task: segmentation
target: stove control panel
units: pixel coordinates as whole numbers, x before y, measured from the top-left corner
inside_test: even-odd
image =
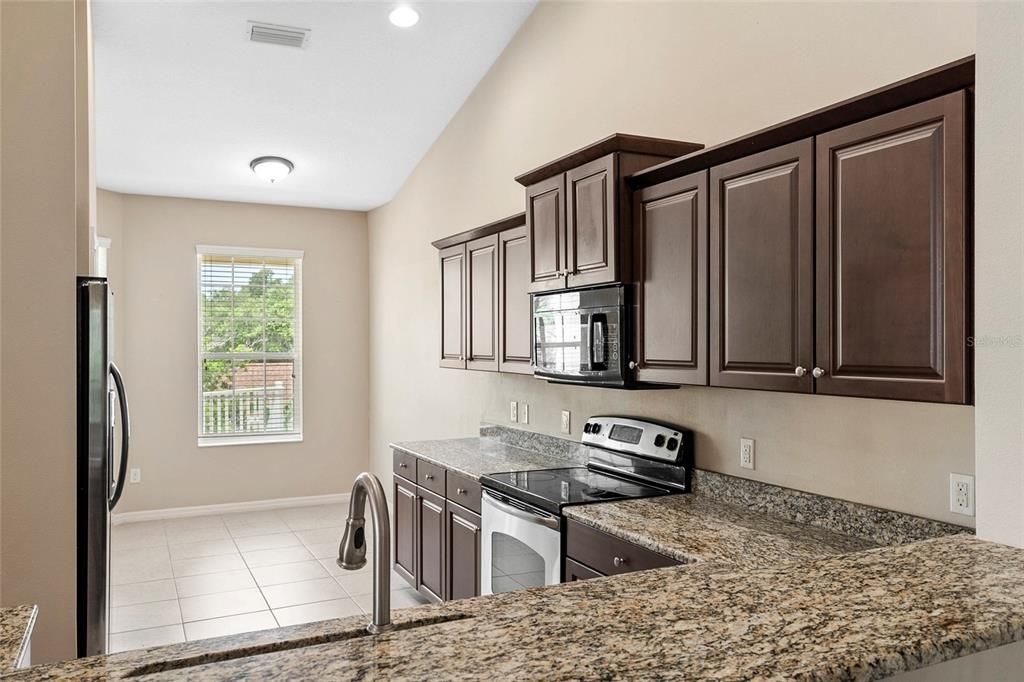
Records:
[[[640,456],[672,463],[680,463],[692,458],[693,432],[677,426],[629,417],[611,416],[594,416],[587,420],[583,428],[582,443],[621,453]]]

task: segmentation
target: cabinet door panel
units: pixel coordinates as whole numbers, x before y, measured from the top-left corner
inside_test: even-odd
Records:
[[[529,294],[530,280],[529,246],[525,226],[504,231],[498,235],[499,269],[499,371],[532,374],[531,357],[531,334],[532,330],[531,303]]]
[[[707,362],[707,172],[700,172],[643,189],[634,196],[634,219],[638,309],[637,314],[637,379],[644,381],[705,385],[708,379]]]
[[[563,288],[565,284],[565,216],[564,173],[527,188],[526,213],[531,275],[530,292],[539,292]]]
[[[466,308],[468,315],[467,327],[468,331],[466,365],[470,369],[498,371],[497,348],[498,278],[498,235],[492,235],[469,242],[466,246],[467,290],[468,295]]]
[[[446,530],[448,542],[447,599],[451,600],[480,596],[480,544],[481,522],[479,515],[449,502],[446,506]]]
[[[815,383],[818,393],[957,402],[966,402],[965,313],[965,97],[962,91],[823,134],[817,138],[817,363],[827,373]]]
[[[395,571],[404,577],[414,588],[416,584],[416,576],[415,564],[417,532],[415,527],[416,499],[415,487],[395,475],[394,480],[394,515]]]
[[[441,348],[440,367],[465,368],[465,318],[466,314],[465,297],[466,282],[465,263],[465,245],[457,245],[440,250],[441,288]]]
[[[813,389],[810,369],[813,353],[813,199],[812,186],[813,140],[808,139],[712,168],[711,173],[710,238],[710,385],[809,392]],[[805,376],[796,376],[797,366],[807,369]]]
[[[417,488],[417,515],[418,541],[416,585],[419,592],[433,601],[442,601],[444,597],[445,564],[444,499],[421,488]]]
[[[616,155],[611,154],[566,172],[567,215],[566,222],[567,267],[569,271],[567,285],[573,287],[615,282],[617,278],[616,201]]]

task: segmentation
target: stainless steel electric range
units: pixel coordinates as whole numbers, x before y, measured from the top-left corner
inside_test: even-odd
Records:
[[[481,477],[482,489],[481,589],[484,595],[561,582],[563,567],[562,509],[569,505],[614,501],[689,492],[694,458],[692,431],[665,423],[620,416],[594,416],[586,422],[581,440],[587,447],[587,466],[489,474]]]

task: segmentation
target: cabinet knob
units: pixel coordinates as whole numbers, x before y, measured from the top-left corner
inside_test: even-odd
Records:
[[[639,362],[634,361],[630,361],[628,364],[629,369],[634,370],[639,369],[641,366]]]
[[[429,481],[434,479],[434,475],[432,474],[427,473],[426,475],[425,473],[425,479]]]
[[[466,489],[460,487],[456,489],[456,493],[460,495],[463,495],[467,493]]]
[[[817,379],[822,377],[826,374],[825,370],[819,367],[815,367],[812,371],[812,376]]]
[[[807,371],[805,367],[800,366],[796,366],[798,367],[795,367],[794,373],[797,377],[801,377],[805,376]]]
[[[616,567],[621,567],[627,563],[627,559],[616,556],[613,559],[613,565]]]
[[[400,462],[399,464],[399,468],[404,469],[408,467],[408,464],[405,462]]]

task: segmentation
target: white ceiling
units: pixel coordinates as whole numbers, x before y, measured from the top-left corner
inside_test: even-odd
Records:
[[[99,0],[93,3],[97,182],[100,187],[121,192],[363,210],[388,202],[533,9],[534,1],[416,2],[421,21],[411,29],[392,27],[387,18],[394,2],[126,2]],[[313,29],[308,49],[249,43],[246,32],[248,19]],[[258,180],[248,168],[251,158],[276,154],[294,161],[295,171],[274,185]]]

